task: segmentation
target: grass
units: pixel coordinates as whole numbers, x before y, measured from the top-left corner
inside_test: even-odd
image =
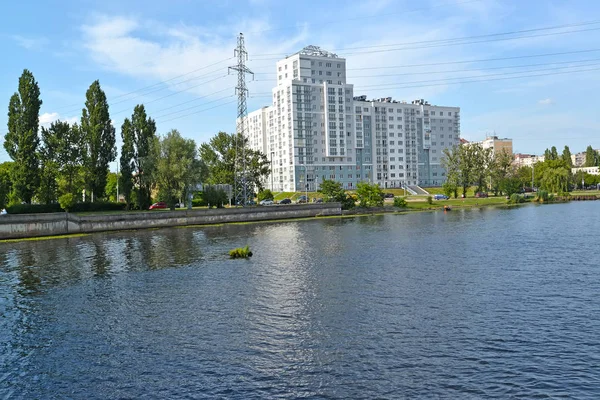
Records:
[[[39,241],[59,239],[72,238],[88,236],[91,234],[83,233],[75,233],[77,234],[53,235],[55,236],[32,237],[26,238],[8,239],[0,240],[0,243],[10,243],[26,241]]]
[[[234,259],[239,258],[247,258],[252,257],[253,253],[250,250],[248,244],[244,247],[240,248],[236,248],[229,251],[229,256]]]

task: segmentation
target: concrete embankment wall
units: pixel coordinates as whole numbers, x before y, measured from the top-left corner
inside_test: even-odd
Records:
[[[80,216],[68,213],[6,215],[0,216],[0,239],[9,239],[107,231],[168,227],[190,225],[200,225],[241,222],[290,219],[341,215],[341,205],[337,203],[322,203],[324,204],[286,205],[263,207],[169,211],[120,213],[116,214],[101,214]]]

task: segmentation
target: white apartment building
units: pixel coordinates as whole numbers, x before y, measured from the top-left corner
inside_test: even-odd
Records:
[[[483,149],[488,149],[488,148],[492,149],[492,154],[493,156],[498,153],[502,151],[506,152],[512,155],[513,153],[513,146],[512,139],[506,138],[498,138],[498,136],[487,136],[485,140],[481,141],[473,142],[469,142],[472,143],[481,145]]]
[[[272,104],[248,114],[248,136],[251,148],[262,151],[272,162],[272,175],[264,182],[266,187],[276,191],[288,191],[317,190],[322,179],[332,179],[342,183],[345,189],[354,189],[359,181],[377,182],[382,188],[400,187],[404,185],[439,186],[445,181],[445,173],[441,165],[443,150],[459,143],[460,129],[460,109],[456,107],[439,107],[422,100],[416,100],[410,103],[394,101],[390,98],[367,100],[367,96],[354,96],[353,85],[346,82],[346,60],[315,46],[308,46],[299,52],[276,63],[278,85],[272,89]]]

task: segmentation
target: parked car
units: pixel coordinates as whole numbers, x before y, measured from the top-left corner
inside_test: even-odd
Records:
[[[488,196],[489,195],[485,192],[477,192],[475,195],[476,198],[487,198]]]
[[[287,198],[280,200],[278,204],[292,204],[292,203],[291,199]]]
[[[149,207],[150,210],[157,209],[167,209],[168,207],[166,203],[164,202],[157,202],[153,204]]]
[[[314,200],[314,203],[323,203],[323,199],[322,198],[318,198]]]
[[[447,200],[449,199],[448,196],[447,196],[443,194],[435,194],[433,197],[434,200]]]
[[[395,197],[393,193],[385,193],[384,196],[385,197],[383,198],[392,199]]]
[[[302,195],[298,197],[297,203],[300,204],[307,203],[308,201],[308,200],[307,196],[303,195]]]
[[[273,200],[269,199],[265,199],[259,202],[259,204],[263,206],[267,206],[272,205],[274,204]]]

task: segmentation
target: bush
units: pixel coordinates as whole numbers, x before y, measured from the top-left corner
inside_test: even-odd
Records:
[[[103,202],[92,202],[88,203],[77,203],[73,205],[69,211],[72,212],[90,212],[113,211],[119,211],[126,210],[127,206],[127,203]]]
[[[406,208],[407,206],[407,202],[405,198],[401,197],[395,197],[394,200],[394,204],[393,202],[394,207],[402,208]]]
[[[248,245],[244,246],[246,247],[241,248],[237,248],[229,251],[230,258],[247,258],[252,256],[253,254],[250,250]]]
[[[270,189],[266,189],[264,190],[259,192],[257,197],[259,202],[263,200],[274,200],[274,196]]]
[[[26,214],[45,213],[49,213],[62,212],[63,211],[59,204],[55,203],[56,204],[17,204],[10,206],[6,209],[8,214]]]
[[[68,212],[75,205],[77,198],[71,193],[66,193],[62,195],[61,195],[58,200],[61,208]]]
[[[215,188],[209,186],[205,188],[202,196],[204,200],[210,208],[214,207],[221,208],[228,203],[227,195],[224,190]]]
[[[511,194],[509,199],[508,202],[510,204],[517,204],[525,202],[525,199],[520,195],[516,193],[512,193],[514,194]]]
[[[540,202],[546,202],[550,200],[550,197],[547,191],[543,190],[538,190],[537,195],[535,201]]]
[[[432,203],[433,205],[433,201],[432,196],[428,196],[427,199],[427,203],[431,205]]]

